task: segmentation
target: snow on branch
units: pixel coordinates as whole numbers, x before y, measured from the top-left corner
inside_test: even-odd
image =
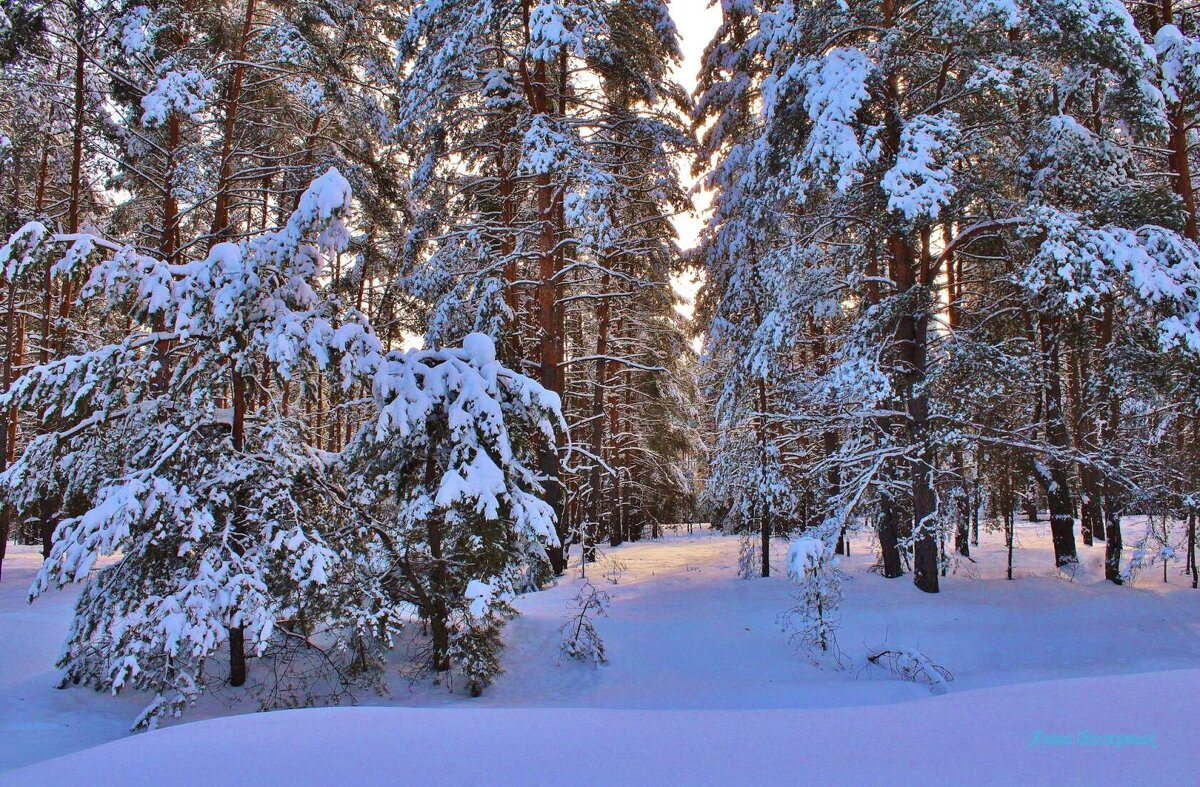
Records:
[[[912,682],[928,684],[932,694],[946,694],[949,689],[948,683],[954,680],[952,673],[944,667],[935,663],[921,651],[900,645],[881,645],[870,649],[868,660],[870,664],[884,668],[900,679]]]

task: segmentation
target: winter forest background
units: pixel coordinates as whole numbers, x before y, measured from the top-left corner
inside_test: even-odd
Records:
[[[369,703],[403,694],[542,706],[546,647],[568,675],[553,691],[633,685],[618,657],[645,635],[620,628],[643,613],[703,656],[706,625],[770,620],[771,669],[806,670],[817,708],[901,701],[849,687],[864,670],[944,695],[961,667],[968,687],[1129,673],[1174,675],[1167,705],[1200,685],[1196,530],[1200,499],[1200,230],[1193,177],[1200,112],[1200,3],[1182,0],[476,0],[0,0],[0,391],[0,619],[5,650],[25,648],[18,602],[56,611],[49,658],[3,667],[30,682],[0,685],[0,716],[23,729],[21,703],[59,681],[134,698],[115,711],[97,697],[78,741],[0,761],[7,768],[114,739],[103,713],[141,730],[182,714]],[[1020,671],[1001,659],[974,664],[963,636],[1037,653]],[[1123,703],[1148,687],[1100,682],[1093,701]],[[643,707],[691,706],[656,681]],[[1038,648],[1037,638],[1088,653],[1073,666]],[[1128,722],[1096,734],[1151,735],[1158,729]],[[579,706],[635,707],[598,690]],[[659,607],[621,607],[631,584]],[[909,616],[926,641],[896,640]],[[1020,610],[1024,623],[989,618],[987,609]],[[670,599],[681,582],[695,610]]]

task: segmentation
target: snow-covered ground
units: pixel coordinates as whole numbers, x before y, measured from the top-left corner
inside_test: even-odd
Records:
[[[907,578],[889,581],[869,572],[873,545],[855,541],[847,561],[840,643],[851,665],[843,671],[819,670],[795,653],[778,627],[777,615],[790,604],[787,579],[737,580],[737,540],[703,533],[610,549],[588,575],[612,599],[608,617],[597,622],[611,661],[598,669],[558,660],[559,630],[581,581],[577,577],[520,601],[523,616],[509,626],[506,673],[477,700],[396,676],[391,698],[359,697],[368,706],[253,714],[229,697],[209,698],[178,724],[132,737],[125,731],[146,698],[102,696],[84,688],[57,689],[53,662],[66,627],[73,596],[65,591],[27,606],[23,597],[38,557],[24,548],[6,562],[0,599],[0,784],[328,784],[425,783],[542,784],[887,782],[1052,783],[1139,782],[1195,783],[1200,766],[1195,737],[1200,719],[1200,595],[1172,564],[1165,585],[1159,568],[1144,572],[1132,587],[1117,588],[1101,581],[1102,546],[1081,549],[1084,564],[1072,579],[1054,572],[1045,525],[1020,525],[1016,581],[1003,579],[1004,551],[999,534],[985,534],[976,562],[959,562],[936,596],[921,594]],[[869,645],[885,642],[919,649],[954,674],[949,693],[939,696],[864,664]]]

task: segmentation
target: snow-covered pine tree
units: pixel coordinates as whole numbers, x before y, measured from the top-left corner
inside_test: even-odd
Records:
[[[231,684],[245,679],[245,650],[262,657],[279,638],[319,650],[322,660],[365,658],[363,639],[375,634],[353,611],[369,588],[359,572],[357,531],[341,526],[329,458],[306,444],[301,426],[284,415],[258,384],[266,362],[283,379],[307,369],[324,369],[347,382],[379,365],[379,348],[367,327],[320,294],[320,279],[348,236],[341,219],[350,208],[350,185],[334,170],[313,182],[285,228],[240,242],[216,244],[205,259],[174,265],[89,234],[54,234],[36,222],[23,227],[0,251],[0,259],[10,272],[50,261],[62,277],[88,271],[81,297],[113,315],[128,314],[132,330],[118,341],[37,367],[18,380],[0,399],[0,405],[34,412],[55,428],[36,438],[0,479],[0,495],[26,516],[45,498],[62,500],[66,518],[59,524],[53,549],[31,591],[32,597],[69,582],[84,582],[63,658],[64,680],[115,692],[129,686],[155,695],[134,726],[146,726],[193,703],[214,677],[207,664],[219,650],[229,647]],[[327,628],[324,648],[309,636],[315,628]],[[97,561],[111,556],[115,561],[96,569]]]
[[[1127,228],[1122,248],[1099,253],[1126,293],[1137,291],[1119,261],[1125,253],[1152,257],[1164,276],[1187,278],[1191,251],[1172,231],[1152,189],[1128,189],[1128,211],[1106,211],[1093,200],[1122,189],[1069,187],[1053,192],[1037,187],[1046,170],[1037,157],[1072,162],[1094,182],[1109,178],[1132,138],[1150,139],[1166,125],[1152,78],[1153,53],[1121,3],[903,2],[805,4],[732,0],[724,4],[726,22],[709,52],[701,117],[712,120],[707,154],[715,161],[711,183],[718,191],[707,247],[716,327],[724,327],[718,309],[734,310],[739,299],[762,299],[761,313],[747,316],[733,358],[786,358],[795,371],[774,368],[770,377],[788,386],[796,412],[785,439],[798,472],[835,490],[841,521],[850,523],[855,506],[873,507],[883,549],[884,573],[894,577],[911,549],[916,584],[928,591],[937,588],[938,543],[959,514],[950,497],[963,474],[959,454],[974,441],[1014,450],[1050,498],[1057,563],[1069,566],[1075,559],[1070,472],[1074,464],[1098,468],[1104,457],[1079,457],[1066,429],[1063,340],[1093,301],[1104,326],[1103,304],[1075,288],[1064,271],[1090,265],[1086,242],[1055,245],[1045,222],[1066,209],[1091,239]],[[963,396],[963,374],[973,364],[1010,373],[1014,387],[979,399]],[[995,403],[1001,395],[1017,404],[1003,415],[1026,414],[1009,425],[959,417],[957,402]],[[1025,298],[1013,313],[998,304],[1015,302],[981,280],[1046,283],[1045,300]],[[759,278],[762,295],[721,285],[737,270]],[[1006,322],[1020,334],[1017,342],[988,333]],[[1049,272],[1037,266],[1051,258],[1070,267]],[[1110,405],[1103,424],[1115,425],[1118,413]],[[1106,463],[1106,478],[1128,477]],[[1077,128],[1094,138],[1081,146]],[[1091,210],[1069,205],[1092,199]]]
[[[559,397],[536,382],[499,364],[492,338],[479,333],[467,335],[461,347],[388,353],[373,376],[373,395],[379,414],[347,448],[342,461],[352,482],[354,504],[370,512],[369,532],[377,543],[378,558],[396,602],[411,605],[431,634],[431,667],[447,681],[452,667],[458,668],[476,697],[500,670],[501,629],[515,613],[510,599],[530,586],[529,577],[544,576],[549,569],[546,548],[556,543],[555,512],[546,500],[536,466],[538,452],[564,430]]]
[[[716,436],[710,480],[705,491],[708,507],[717,511],[726,528],[743,532],[741,575],[770,574],[770,536],[784,531],[796,507],[795,479],[785,470],[780,448],[778,415],[791,409],[781,397],[783,380],[791,365],[790,352],[760,340],[774,296],[770,280],[776,271],[768,269],[769,249],[781,238],[770,198],[760,192],[759,173],[752,162],[754,142],[764,130],[758,115],[764,64],[754,51],[761,8],[753,2],[723,2],[723,22],[706,51],[700,80],[695,122],[697,128],[707,126],[702,141],[700,168],[709,167],[705,185],[714,192],[713,211],[702,237],[702,255],[707,277],[700,296],[699,316],[709,324],[703,357],[705,386],[716,410]]]
[[[823,536],[804,535],[792,541],[787,556],[787,571],[789,579],[799,587],[795,597],[796,605],[782,614],[783,628],[791,632],[793,641],[819,665],[824,664],[841,665],[842,657],[837,643],[836,632],[839,621],[838,608],[842,599],[841,585],[834,545],[831,537],[837,530],[827,528]]]

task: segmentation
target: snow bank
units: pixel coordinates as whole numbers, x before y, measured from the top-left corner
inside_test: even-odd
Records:
[[[765,711],[651,711],[647,710],[339,708],[247,715],[187,724],[118,741],[1,775],[1,785],[351,784],[360,785],[429,784],[728,784],[752,779],[755,784],[803,783],[909,784],[937,782],[979,784],[1141,782],[1151,773],[1157,783],[1192,783],[1198,768],[1193,739],[1196,717],[1191,698],[1200,690],[1200,669],[1007,686],[887,706]],[[802,772],[796,772],[795,752],[802,751]],[[1154,708],[1153,714],[1129,713],[1137,707]]]

